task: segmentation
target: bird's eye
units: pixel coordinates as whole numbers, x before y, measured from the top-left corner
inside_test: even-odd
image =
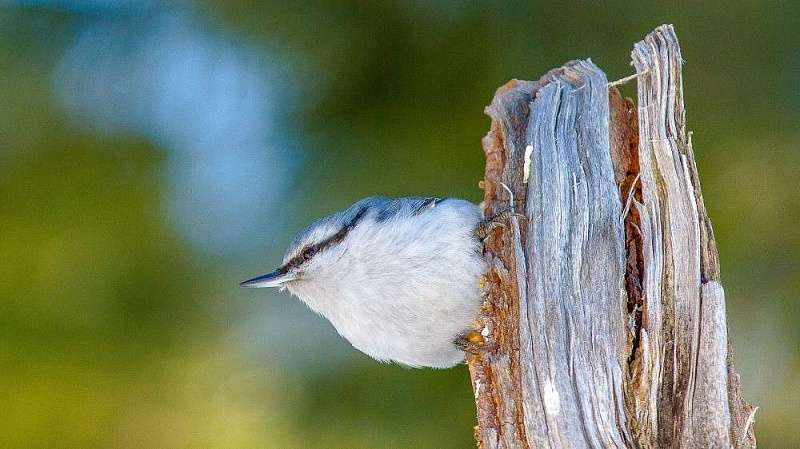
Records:
[[[316,248],[312,247],[308,247],[302,252],[302,256],[304,260],[308,260],[312,258],[316,253]]]

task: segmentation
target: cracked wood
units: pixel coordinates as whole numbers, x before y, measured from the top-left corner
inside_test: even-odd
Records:
[[[478,412],[477,441],[481,448],[682,447],[755,447],[752,408],[744,400],[732,365],[725,320],[725,303],[713,233],[703,202],[691,142],[686,132],[682,93],[680,48],[671,26],[661,26],[633,47],[637,89],[637,105],[608,84],[604,73],[589,60],[571,62],[534,82],[513,80],[499,89],[486,111],[493,123],[483,142],[486,159],[484,212],[488,217],[508,208],[510,198],[501,183],[513,190],[513,207],[525,217],[512,216],[506,228],[487,239],[485,255],[490,268],[486,284],[486,300],[476,324],[486,338],[486,351],[468,356]]]

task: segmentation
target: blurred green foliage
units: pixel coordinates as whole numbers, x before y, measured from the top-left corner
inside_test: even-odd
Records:
[[[479,202],[483,160],[480,141],[489,124],[482,111],[497,87],[512,77],[532,79],[570,59],[590,56],[614,79],[630,74],[628,54],[633,43],[660,23],[674,23],[683,46],[686,106],[708,209],[714,223],[728,299],[729,327],[747,398],[760,407],[755,426],[761,447],[800,447],[800,316],[798,254],[800,250],[800,125],[800,8],[792,2],[564,3],[513,2],[208,1],[193,5],[193,14],[205,30],[222,30],[272,52],[291,78],[292,106],[278,120],[302,145],[299,173],[282,206],[266,217],[262,235],[242,235],[253,242],[249,250],[233,256],[219,256],[196,248],[174,229],[163,202],[169,153],[157,143],[130,132],[101,133],[78,125],[52,97],[52,73],[60,56],[87,22],[116,11],[67,7],[71,2],[25,2],[0,6],[0,396],[3,400],[0,446],[12,448],[189,448],[385,447],[456,448],[471,447],[474,406],[466,369],[423,371],[380,365],[354,352],[325,322],[285,295],[238,291],[236,281],[276,263],[292,232],[312,219],[369,194],[429,194],[459,196]]]

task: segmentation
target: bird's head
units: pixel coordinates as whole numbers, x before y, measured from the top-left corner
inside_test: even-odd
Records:
[[[380,197],[371,197],[361,200],[344,210],[315,221],[297,235],[287,249],[281,265],[273,271],[242,282],[240,286],[253,288],[274,287],[285,288],[295,294],[308,289],[314,284],[326,283],[337,277],[347,268],[338,263],[343,254],[349,249],[351,232],[362,222],[369,213],[387,202],[387,199]]]

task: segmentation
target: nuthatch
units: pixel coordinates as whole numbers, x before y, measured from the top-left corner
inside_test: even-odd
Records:
[[[339,333],[356,348],[379,361],[391,361],[413,367],[450,367],[464,360],[464,350],[481,341],[473,323],[482,301],[479,281],[487,270],[482,254],[482,240],[497,221],[483,221],[479,207],[465,200],[415,197],[401,198],[370,197],[359,201],[346,209],[316,221],[298,234],[286,251],[282,265],[273,272],[242,282],[243,287],[277,287],[288,290],[315,311],[330,321]]]

